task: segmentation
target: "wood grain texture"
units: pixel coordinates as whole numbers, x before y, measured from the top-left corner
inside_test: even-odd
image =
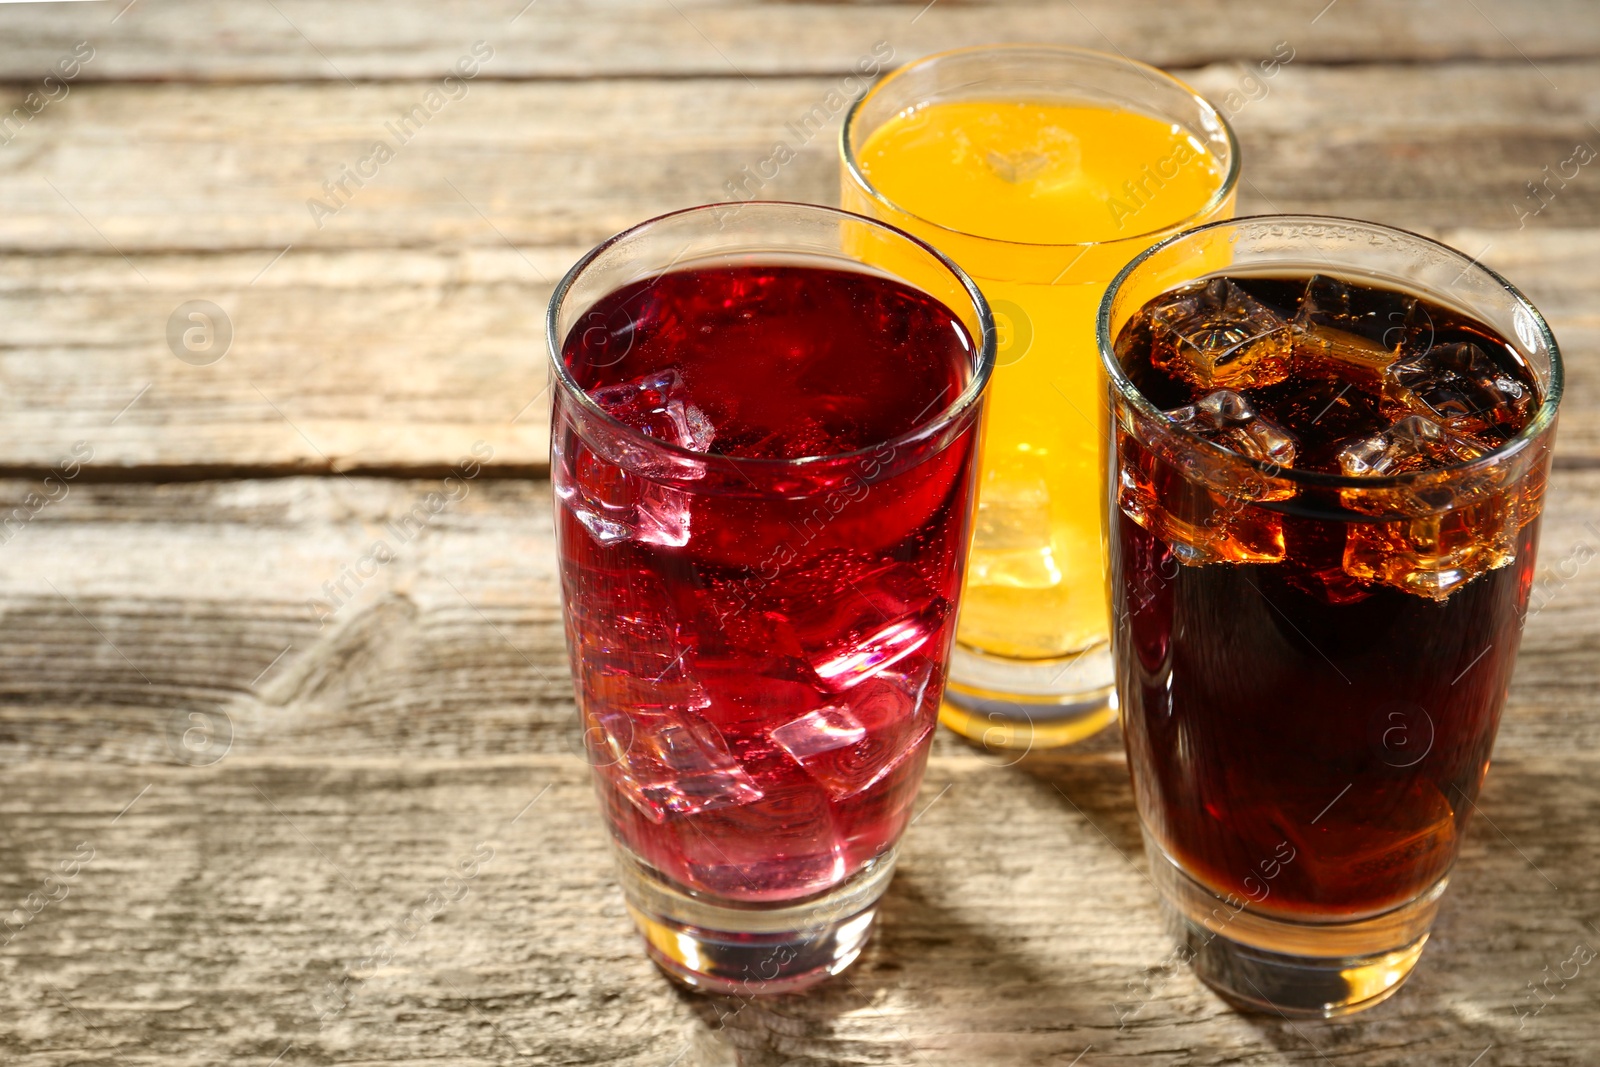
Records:
[[[1078,0],[1073,4],[912,0],[902,3],[695,2],[519,0],[358,0],[330,5],[307,0],[223,4],[194,0],[143,0],[112,21],[127,1],[86,7],[9,5],[0,13],[0,76],[31,81],[79,40],[91,40],[98,52],[81,76],[86,79],[311,80],[418,78],[441,75],[469,43],[482,38],[497,49],[492,75],[509,79],[653,74],[734,76],[846,72],[879,40],[891,41],[903,57],[979,43],[1032,40],[1124,51],[1153,64],[1185,66],[1259,56],[1285,38],[1316,62],[1485,58],[1520,61],[1592,56],[1600,51],[1600,17],[1582,0],[1482,4],[1480,12],[1447,0],[1394,4],[1378,0],[1241,0],[1204,0],[1178,5],[1155,0]]]
[[[118,469],[162,468],[167,477],[204,467],[274,471],[399,470],[440,474],[483,441],[499,470],[538,469],[546,464],[549,428],[543,313],[552,288],[542,278],[559,274],[582,253],[578,248],[518,251],[500,246],[411,251],[292,252],[273,264],[274,252],[136,257],[139,276],[121,258],[77,255],[0,257],[0,310],[10,326],[0,344],[0,421],[8,435],[0,462],[47,467],[85,441],[96,466]],[[169,322],[183,303],[211,300],[231,324],[232,344],[215,363],[197,366],[178,359],[169,339]]]
[[[451,1064],[1050,1064],[1136,1062],[1163,1064],[1468,1064],[1586,1064],[1600,988],[1575,979],[1535,1018],[1518,1020],[1526,986],[1595,935],[1597,734],[1592,678],[1600,569],[1560,564],[1599,542],[1600,471],[1562,470],[1551,485],[1539,591],[1490,780],[1433,944],[1405,993],[1355,1022],[1299,1026],[1233,1013],[1174,965],[1143,865],[1126,774],[1113,733],[1066,753],[1005,766],[940,732],[914,829],[871,950],[847,976],[807,996],[749,1003],[678,995],[646,963],[622,910],[574,734],[560,640],[547,482],[477,481],[435,515],[427,502],[442,482],[329,476],[142,486],[73,484],[0,547],[0,750],[8,786],[0,800],[0,893],[19,906],[86,843],[94,859],[0,950],[10,1012],[0,1026],[5,1060],[25,1065],[247,1062]],[[494,851],[464,898],[431,916],[426,897],[486,846]],[[381,538],[397,558],[363,578],[361,560]],[[421,502],[431,517],[413,536],[403,521]],[[0,501],[22,501],[33,483],[8,482]],[[376,971],[363,964],[386,942],[394,958]]]
[[[300,757],[284,762],[233,755],[205,769],[35,763],[9,769],[0,814],[0,896],[19,903],[84,845],[94,854],[74,879],[50,883],[53,902],[0,949],[6,1001],[0,1044],[8,1064],[37,1065],[309,1064],[742,1064],[1159,1065],[1408,1064],[1512,1064],[1587,1065],[1600,993],[1587,972],[1520,1029],[1511,1002],[1579,942],[1594,943],[1594,903],[1586,891],[1600,874],[1593,808],[1600,800],[1593,755],[1497,763],[1480,805],[1506,837],[1477,820],[1428,953],[1403,994],[1354,1022],[1297,1025],[1234,1013],[1168,960],[1170,951],[1140,853],[1125,768],[1108,760],[997,769],[970,759],[935,759],[872,945],[847,975],[806,995],[746,1002],[679,995],[647,963],[622,909],[585,767],[567,756],[467,762]],[[447,877],[484,855],[458,902],[429,906],[428,893],[462,894]],[[389,945],[387,966],[364,964]]]
[[[1586,1],[1075,0],[1072,4],[499,0],[113,0],[109,3],[0,4],[0,116],[9,114],[79,40],[96,49],[64,96],[0,135],[0,475],[0,522],[0,958],[0,1061],[31,1067],[343,1064],[910,1065],[1579,1065],[1593,1062],[1600,981],[1592,964],[1531,1017],[1528,985],[1600,935],[1600,714],[1592,668],[1600,649],[1600,172],[1585,164],[1535,216],[1527,188],[1586,144],[1600,147],[1600,10]],[[552,283],[594,241],[660,211],[719,198],[783,138],[798,155],[759,195],[834,203],[836,123],[802,143],[792,130],[882,40],[898,63],[936,49],[1011,38],[1109,47],[1174,69],[1231,112],[1248,161],[1240,212],[1307,210],[1365,216],[1435,234],[1508,274],[1549,315],[1568,358],[1569,384],[1531,614],[1492,769],[1433,941],[1403,995],[1354,1021],[1311,1025],[1233,1013],[1170,960],[1115,730],[1067,752],[998,761],[939,732],[915,823],[869,951],[847,975],[805,996],[749,1002],[679,994],[648,965],[622,908],[574,731],[545,481],[547,425],[542,316]],[[177,306],[212,300],[234,329],[227,355],[204,367],[179,361],[166,335]],[[390,129],[478,39],[495,49],[480,76],[404,144]],[[385,136],[395,156],[319,225],[307,206]],[[94,456],[63,492],[42,480],[80,441]],[[1262,88],[1246,79],[1280,40],[1296,57]],[[493,452],[479,477],[444,480],[476,444]],[[471,865],[465,896],[436,910],[427,898]],[[30,892],[62,897],[27,915]]]
[[[542,315],[553,281],[594,241],[655,213],[728,195],[722,184],[768,154],[772,140],[827,93],[829,79],[480,84],[440,114],[319,230],[304,205],[422,92],[418,85],[102,86],[79,89],[3,149],[17,164],[0,172],[0,308],[10,327],[0,343],[0,413],[8,433],[3,465],[47,468],[77,439],[92,443],[96,466],[115,471],[437,471],[482,439],[505,469],[535,473],[546,463],[546,434]],[[1249,166],[1240,211],[1309,210],[1366,216],[1442,235],[1515,279],[1552,318],[1573,370],[1568,413],[1600,403],[1592,291],[1599,274],[1600,183],[1589,165],[1519,229],[1517,212],[1534,204],[1522,186],[1569,157],[1575,142],[1600,139],[1583,116],[1600,112],[1600,76],[1593,64],[1553,63],[1565,90],[1552,93],[1527,66],[1471,64],[1396,69],[1287,67],[1236,116]],[[171,352],[167,322],[182,302],[216,302],[233,322],[233,348],[214,366],[188,366]],[[837,169],[831,137],[818,134],[761,195],[833,203]],[[1562,447],[1571,458],[1596,454],[1597,419],[1570,413]],[[1195,71],[1201,88],[1222,100],[1243,75],[1236,65]]]
[[[870,952],[844,977],[807,996],[746,1003],[676,994],[646,963],[621,906],[573,729],[555,586],[548,483],[482,480],[405,542],[399,524],[440,482],[343,477],[73,487],[0,549],[0,747],[8,788],[0,802],[0,898],[21,901],[85,841],[96,853],[79,880],[0,951],[12,1013],[0,1028],[6,1061],[26,1064],[271,1062],[424,1064],[1051,1064],[1137,1062],[1161,1064],[1470,1063],[1586,1064],[1600,987],[1575,979],[1536,1017],[1518,1020],[1526,988],[1594,932],[1600,724],[1592,684],[1600,568],[1570,562],[1578,545],[1599,546],[1600,471],[1564,470],[1551,485],[1537,597],[1487,789],[1432,945],[1404,994],[1352,1023],[1295,1025],[1233,1013],[1170,960],[1114,731],[1066,753],[997,761],[939,732],[917,820]],[[314,605],[381,538],[397,552],[320,626]],[[494,851],[464,898],[417,927],[406,918],[484,845]],[[373,973],[361,964],[386,941],[395,959]],[[0,484],[0,500],[22,498],[28,483]]]
[[[0,220],[0,250],[136,255],[154,251],[265,251],[257,271],[285,247],[317,248],[583,245],[663,210],[740,195],[834,203],[839,176],[835,132],[844,114],[840,78],[787,77],[748,82],[734,77],[558,82],[473,82],[403,142],[389,125],[425,98],[433,83],[80,86],[0,147],[0,193],[10,208]],[[1261,86],[1266,95],[1234,109],[1247,167],[1241,207],[1353,214],[1402,225],[1519,227],[1515,205],[1537,206],[1525,186],[1559,170],[1579,142],[1600,144],[1590,117],[1600,112],[1600,65],[1581,60],[1529,64],[1469,62],[1399,67],[1319,67],[1296,60]],[[1575,173],[1528,226],[1590,226],[1600,223],[1600,184],[1590,172],[1598,163],[1566,168]],[[1180,72],[1219,102],[1244,83],[1246,67],[1224,64]],[[394,155],[337,196],[323,186],[368,158],[381,138]],[[741,169],[767,160],[782,139],[797,156],[764,186],[748,181]],[[796,131],[813,108],[833,112],[830,126],[807,137]],[[338,211],[313,217],[311,199]]]
[[[60,759],[176,763],[189,757],[177,748],[192,712],[215,717],[237,756],[468,759],[571,752],[573,712],[564,658],[548,482],[479,479],[432,514],[428,494],[448,492],[441,481],[336,477],[180,483],[157,486],[75,484],[0,547],[0,757],[16,761]],[[1600,553],[1600,470],[1562,470],[1550,485],[1531,617],[1500,739],[1501,755],[1553,760],[1572,750],[1600,750],[1600,726],[1590,667],[1600,647]],[[9,513],[38,483],[0,481],[0,516]],[[386,565],[361,564],[380,540],[396,557]],[[968,750],[941,733],[939,754],[955,757]]]
[[[82,254],[0,256],[0,311],[10,327],[0,342],[0,422],[7,434],[0,465],[47,470],[82,440],[93,452],[90,477],[191,477],[197,474],[355,472],[441,474],[481,441],[493,451],[488,463],[499,472],[530,474],[547,470],[549,401],[542,317],[551,287],[534,273],[555,276],[584,251],[574,245],[522,251],[473,246],[452,249],[291,253],[272,265],[272,252],[135,256],[146,285],[120,259]],[[1550,319],[1568,364],[1558,463],[1600,463],[1600,319],[1591,296],[1600,277],[1600,229],[1428,230],[1512,277]],[[179,305],[199,298],[217,303],[233,323],[233,346],[216,364],[195,367],[174,357],[165,330]]]

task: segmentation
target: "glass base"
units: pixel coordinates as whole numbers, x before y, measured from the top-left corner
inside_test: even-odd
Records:
[[[1246,901],[1221,897],[1186,874],[1156,845],[1146,829],[1145,838],[1153,879],[1161,892],[1169,924],[1185,958],[1202,981],[1237,1008],[1295,1018],[1329,1018],[1361,1011],[1381,1003],[1399,989],[1419,960],[1449,878],[1443,878],[1410,903],[1368,918],[1319,922],[1271,916],[1250,909]]]
[[[686,890],[619,846],[617,850],[619,873],[629,913],[645,939],[648,955],[671,980],[696,991],[743,996],[773,995],[803,990],[843,971],[859,956],[869,937],[879,900],[892,878],[896,853],[888,852],[827,893],[798,902],[759,904],[721,900]]]
[[[958,644],[954,650],[940,719],[951,730],[990,749],[1050,749],[1075,743],[1095,734],[1116,720],[1113,666],[1108,643],[1102,642],[1084,651],[1056,659],[1022,660],[997,656]]]

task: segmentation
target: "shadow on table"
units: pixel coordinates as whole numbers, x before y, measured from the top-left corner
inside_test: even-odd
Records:
[[[876,931],[863,956],[845,973],[804,994],[750,999],[680,994],[701,1024],[680,1067],[734,1063],[756,1065],[961,1062],[1068,1063],[1116,1022],[1111,1006],[1123,976],[1047,966],[1034,932],[1011,923],[982,923],[982,909],[952,906],[948,877],[903,863],[882,901]],[[977,767],[958,773],[958,786],[968,798],[1013,779],[1011,788],[987,796],[997,804],[1056,805],[1076,811],[1140,866],[1138,826],[1115,731],[1109,740],[1079,760],[985,754],[994,776]],[[1014,791],[1030,778],[1036,783],[1031,801]],[[952,810],[945,806],[919,829],[925,833]],[[946,743],[945,755],[960,755],[959,749]]]
[[[1114,750],[1091,752],[1031,753],[1015,765],[1015,772],[1029,776],[1050,789],[1060,803],[1080,816],[1111,845],[1143,871],[1143,844],[1131,784],[1125,762],[1120,756],[1120,738]]]
[[[1044,999],[1058,1006],[1048,1028],[1065,1032],[1104,1026],[1106,1009],[1102,998],[1090,997],[1067,975],[1042,969],[1015,946],[940,904],[939,897],[909,868],[901,868],[881,904],[876,932],[861,958],[846,972],[803,994],[759,998],[710,997],[684,992],[679,994],[704,1025],[693,1067],[738,1063],[750,1067],[848,1063],[920,1063],[940,1060],[944,1040],[966,1041],[960,1021],[983,1015],[987,1003],[999,1012],[1023,999]],[[963,1002],[947,1014],[939,1003],[945,994],[961,995]],[[982,989],[982,1004],[969,1002],[973,990]],[[1084,1046],[1075,1036],[1062,1039],[1080,1049]]]
[[[1360,1053],[1362,1062],[1423,1062],[1482,1067],[1530,1063],[1592,1063],[1592,1035],[1582,1037],[1588,1016],[1579,1000],[1595,1001],[1578,961],[1600,949],[1600,927],[1588,921],[1593,906],[1590,887],[1600,883],[1600,851],[1596,851],[1593,813],[1600,808],[1600,784],[1582,768],[1504,760],[1497,763],[1468,822],[1463,849],[1427,948],[1414,974],[1391,999],[1359,1014],[1335,1020],[1293,1020],[1268,1014],[1236,1013],[1262,1043],[1291,1059],[1323,1062]],[[1141,870],[1145,870],[1141,833],[1125,764],[1087,750],[1030,755],[1015,768],[1048,786]],[[1562,961],[1584,977],[1557,978],[1540,993],[1530,991]]]
[[[746,1001],[685,996],[701,1025],[690,1053],[676,1065],[883,1063],[1068,1063],[1091,1042],[1091,1062],[1118,1055],[1151,1063],[1289,1062],[1382,1064],[1437,1063],[1452,1067],[1592,1063],[1592,968],[1521,1026],[1514,1005],[1528,983],[1568,956],[1576,940],[1600,947],[1600,934],[1584,925],[1593,912],[1588,888],[1600,881],[1593,812],[1600,809],[1600,775],[1589,774],[1594,764],[1522,763],[1506,758],[1491,774],[1431,941],[1415,974],[1393,999],[1353,1018],[1307,1022],[1233,1011],[1180,965],[1162,974],[1149,1006],[1120,1029],[1109,1004],[1157,963],[1100,956],[1055,969],[1040,945],[950,904],[946,879],[904,866],[884,899],[877,934],[865,956],[845,974],[804,995]],[[1094,828],[1088,836],[1144,872],[1140,833],[1127,771],[1112,745],[1099,750],[1034,755],[994,773],[1033,787],[1036,802],[1052,803]]]

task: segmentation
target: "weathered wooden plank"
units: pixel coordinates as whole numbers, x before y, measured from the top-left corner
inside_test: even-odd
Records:
[[[224,750],[251,758],[379,757],[399,752],[430,759],[498,758],[527,752],[569,754],[576,738],[560,623],[548,483],[505,480],[461,483],[355,478],[294,478],[143,486],[73,484],[0,547],[0,759],[199,762]],[[1554,759],[1571,750],[1600,748],[1600,722],[1591,673],[1600,639],[1600,470],[1563,470],[1551,485],[1534,605],[1498,749],[1502,757]],[[979,761],[986,758],[941,734],[939,753]],[[18,501],[37,484],[0,482],[0,501]],[[184,732],[198,725],[197,750],[183,748]],[[1094,751],[1116,751],[1114,738]]]
[[[548,483],[330,478],[204,483],[155,488],[69,484],[66,497],[41,509],[0,551],[5,586],[17,594],[4,608],[16,639],[0,650],[15,669],[0,671],[9,704],[1,732],[14,757],[39,758],[58,742],[75,757],[190,760],[179,744],[192,712],[231,749],[242,752],[288,744],[297,751],[367,755],[417,743],[417,753],[445,757],[564,751],[574,716],[560,633]],[[190,534],[199,538],[193,552],[180,546]]]
[[[440,470],[481,439],[506,469],[538,471],[546,454],[541,336],[539,318],[552,281],[592,241],[655,212],[728,195],[723,186],[821,98],[832,81],[789,79],[747,85],[736,80],[583,84],[482,84],[431,122],[319,229],[306,208],[324,178],[361,159],[372,137],[422,92],[419,85],[82,88],[5,146],[19,164],[0,176],[0,193],[11,207],[0,225],[0,305],[9,327],[0,347],[5,438],[0,467],[48,468],[78,439],[93,446],[94,466],[155,475],[186,466],[226,470]],[[1600,83],[1592,64],[1556,64],[1566,92],[1549,92],[1530,70],[1477,64],[1406,70],[1286,68],[1237,115],[1249,162],[1241,210],[1306,209],[1361,214],[1422,229],[1478,225],[1457,240],[1528,288],[1555,321],[1574,369],[1569,413],[1600,402],[1587,370],[1597,346],[1587,294],[1598,269],[1590,227],[1600,216],[1600,187],[1582,167],[1521,230],[1508,229],[1532,203],[1521,186],[1569,157]],[[235,328],[231,350],[215,365],[194,367],[173,356],[167,325],[181,303],[208,299],[224,309]],[[761,195],[832,202],[837,179],[831,139],[816,134]],[[1600,421],[1570,414],[1563,441],[1569,457],[1594,454]],[[1208,67],[1195,77],[1218,100],[1240,83],[1237,67]]]
[[[503,470],[543,468],[549,433],[543,317],[550,284],[582,252],[579,248],[517,251],[503,246],[379,252],[274,252],[136,257],[136,269],[114,255],[0,258],[0,313],[9,325],[0,345],[0,424],[8,429],[0,464],[52,466],[81,440],[97,466],[184,474],[184,467],[318,471],[359,469],[442,470],[474,454]],[[209,340],[196,334],[192,353],[180,332],[198,328],[179,308],[203,299],[222,311]]]
[[[1213,66],[1192,73],[1196,88],[1230,114],[1244,149],[1241,211],[1336,213],[1411,228],[1594,226],[1600,219],[1600,187],[1592,166],[1600,156],[1600,130],[1590,121],[1600,103],[1600,69],[1591,63],[1533,67],[1523,64],[1324,68],[1288,65],[1263,84],[1264,97],[1252,102],[1244,92],[1249,72],[1236,66]]]
[[[516,78],[635,74],[750,75],[847,72],[879,40],[892,42],[901,57],[985,42],[1031,40],[1120,50],[1155,64],[1186,65],[1263,55],[1277,40],[1288,40],[1313,61],[1430,60],[1471,57],[1522,61],[1593,55],[1600,50],[1600,20],[1583,0],[1484,5],[1478,13],[1446,0],[1396,5],[1377,0],[1201,2],[1173,5],[1155,1],[1083,0],[1071,5],[912,0],[904,3],[774,3],[685,2],[668,5],[632,0],[591,3],[503,0],[492,3],[360,0],[336,4],[283,0],[267,5],[143,0],[123,11],[126,1],[95,5],[7,5],[0,13],[0,76],[10,80],[36,79],[79,39],[93,41],[97,51],[81,79],[301,80],[414,78],[442,75],[472,41],[483,39],[495,48],[492,76]]]
[[[1520,1028],[1512,1002],[1595,934],[1586,890],[1600,874],[1593,809],[1600,800],[1594,757],[1577,751],[1557,761],[1498,761],[1480,804],[1506,838],[1479,819],[1466,847],[1433,942],[1411,984],[1394,1000],[1355,1021],[1314,1026],[1235,1014],[1176,966],[1143,867],[1124,769],[1102,760],[1009,769],[935,759],[870,951],[846,976],[805,995],[745,1002],[678,995],[645,961],[616,891],[585,767],[566,757],[459,763],[408,758],[257,760],[237,754],[207,768],[32,763],[8,767],[0,814],[0,897],[19,906],[33,891],[57,897],[0,948],[5,1003],[0,1045],[9,1064],[185,1065],[221,1062],[527,1064],[1051,1064],[1127,1062],[1212,1065],[1472,1063],[1588,1064],[1598,992],[1586,970]],[[61,863],[88,856],[68,878]]]
[[[19,167],[0,176],[10,210],[0,224],[0,303],[9,328],[0,346],[2,466],[48,468],[78,439],[92,445],[95,466],[157,474],[190,465],[215,470],[439,470],[482,439],[502,467],[535,472],[545,461],[544,381],[540,316],[552,282],[589,243],[654,212],[727,195],[721,186],[816,102],[831,82],[801,79],[746,84],[734,81],[479,85],[407,145],[319,229],[304,205],[420,92],[417,85],[83,88],[14,140]],[[1569,411],[1600,402],[1584,371],[1596,348],[1586,289],[1597,272],[1592,229],[1552,230],[1600,219],[1600,189],[1582,169],[1523,230],[1512,230],[1518,186],[1569,153],[1600,75],[1570,63],[1560,70],[1568,95],[1541,92],[1531,72],[1478,65],[1385,73],[1289,67],[1237,115],[1250,162],[1241,210],[1308,209],[1362,214],[1424,229],[1478,223],[1458,241],[1526,286],[1556,322],[1574,368]],[[194,367],[174,357],[167,326],[181,303],[208,299],[226,311],[234,330],[231,350],[215,365]],[[818,133],[761,195],[832,202],[836,178],[831,139]],[[1563,446],[1572,456],[1594,453],[1597,420],[1570,416]],[[1239,70],[1213,66],[1196,77],[1213,96],[1225,100]],[[1418,178],[1413,191],[1378,165]],[[1393,111],[1377,95],[1408,102]]]
[[[583,245],[660,211],[739,195],[829,203],[837,196],[836,130],[845,101],[837,78],[784,78],[751,82],[735,79],[472,84],[404,138],[396,122],[432,90],[428,82],[369,84],[83,86],[45,111],[0,151],[13,164],[0,170],[0,250],[134,253],[243,250],[298,255],[311,248]],[[1515,228],[1538,204],[1526,187],[1553,175],[1548,207],[1524,221],[1538,227],[1600,225],[1600,182],[1572,157],[1579,142],[1600,145],[1589,116],[1600,110],[1600,65],[1569,60],[1542,65],[1559,90],[1524,64],[1465,63],[1397,68],[1284,66],[1253,101],[1238,97],[1235,118],[1246,152],[1242,207],[1352,214],[1408,226]],[[1244,83],[1244,68],[1223,64],[1188,72],[1206,93],[1223,102]],[[781,139],[796,157],[765,184],[746,170],[768,160]],[[831,124],[817,131],[813,108]]]
[[[274,264],[274,252],[134,256],[144,282],[117,256],[0,256],[0,314],[9,325],[0,343],[0,467],[47,469],[85,441],[96,477],[193,476],[194,472],[372,471],[441,474],[482,442],[493,451],[487,462],[499,471],[538,472],[547,466],[548,420],[542,317],[553,279],[583,252],[578,245],[516,251],[500,246],[386,251],[292,251]],[[1508,274],[1550,316],[1570,366],[1560,445],[1562,462],[1590,462],[1600,456],[1600,324],[1591,297],[1600,275],[1597,230],[1429,230]],[[222,307],[233,325],[232,347],[214,365],[195,366],[176,358],[165,331],[179,305],[202,298]]]

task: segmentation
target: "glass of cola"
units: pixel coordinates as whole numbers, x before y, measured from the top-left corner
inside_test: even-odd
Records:
[[[1467,256],[1427,239],[1370,223],[1315,217],[1254,217],[1197,228],[1154,247],[1121,272],[1100,308],[1098,338],[1108,379],[1109,523],[1116,670],[1128,755],[1150,863],[1184,952],[1202,978],[1236,1005],[1296,1015],[1329,1016],[1367,1008],[1395,992],[1420,957],[1486,771],[1525,616],[1563,373],[1555,341],[1542,317],[1512,285]]]

